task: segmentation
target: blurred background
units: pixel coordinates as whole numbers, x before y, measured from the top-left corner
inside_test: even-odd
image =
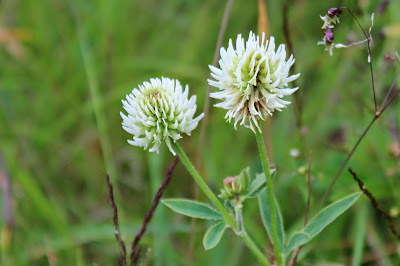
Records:
[[[116,265],[119,254],[114,232],[105,175],[109,173],[114,184],[122,235],[129,248],[173,157],[165,146],[157,156],[127,144],[130,135],[123,130],[119,113],[122,109],[121,99],[139,84],[152,78],[164,76],[178,79],[184,84],[189,84],[191,94],[197,95],[198,114],[204,111],[208,78],[226,2],[217,0],[195,1],[182,0],[148,1],[123,0],[115,1],[96,0],[84,1],[44,0],[40,1],[2,0],[0,4],[0,107],[1,265]],[[400,1],[375,0],[327,1],[295,0],[268,1],[264,10],[268,15],[268,30],[278,43],[285,43],[283,5],[287,5],[287,23],[292,41],[296,72],[300,72],[298,96],[286,97],[294,103],[280,113],[276,111],[269,124],[272,161],[277,169],[275,192],[282,209],[286,230],[292,232],[302,227],[307,197],[307,177],[308,153],[312,151],[311,216],[316,213],[319,201],[348,153],[373,116],[374,110],[366,44],[345,49],[335,49],[333,56],[316,44],[323,36],[321,16],[330,8],[344,5],[350,7],[366,30],[371,26],[371,13],[375,12],[372,53],[378,104],[382,102],[400,66],[383,58],[386,53],[393,55],[400,50]],[[303,249],[299,257],[299,265],[359,264],[370,265],[395,265],[400,263],[398,245],[383,219],[363,196],[356,204]],[[201,240],[209,222],[197,221],[195,231],[191,231],[191,220],[160,206],[141,243],[149,265],[248,265],[257,265],[255,258],[232,232],[227,233],[215,250],[204,251]],[[362,142],[349,164],[400,228],[399,214],[400,206],[400,151],[399,140],[400,108],[397,99],[376,123]],[[225,177],[239,174],[243,168],[249,165],[254,173],[261,170],[255,136],[250,130],[240,127],[235,131],[232,124],[224,122],[225,111],[211,107],[199,170],[214,191],[218,192]],[[235,0],[233,4],[223,43],[224,47],[240,33],[247,38],[249,31],[258,32],[258,1]],[[194,197],[194,184],[188,172],[178,163],[164,197]],[[259,246],[270,249],[258,211],[256,199],[246,201],[244,212],[247,228]],[[343,172],[324,204],[359,190],[357,185],[347,171]],[[180,143],[194,162],[199,146],[200,124],[191,137],[185,136]],[[335,31],[335,42],[347,43],[360,40],[359,36],[343,29]],[[340,26],[360,31],[355,21],[344,11]],[[291,149],[299,149],[300,155],[296,157],[290,155]],[[205,201],[205,196],[199,193],[199,200]]]

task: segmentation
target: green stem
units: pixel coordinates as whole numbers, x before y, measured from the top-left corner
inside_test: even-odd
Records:
[[[173,149],[179,157],[180,161],[182,162],[194,179],[199,186],[214,205],[223,216],[228,225],[234,229],[236,232],[237,228],[235,221],[231,215],[230,217],[230,215],[223,205],[214,194],[208,187],[199,174],[185,153],[177,143],[171,142],[171,145]]]
[[[244,231],[239,236],[243,239],[247,246],[251,251],[257,258],[259,262],[263,265],[271,266],[270,265],[270,264],[263,254],[256,245],[247,233],[248,232]]]
[[[180,161],[182,162],[194,179],[199,186],[214,205],[223,216],[226,223],[236,232],[238,228],[234,218],[228,212],[220,201],[208,187],[199,174],[185,153],[177,143],[172,142],[171,145],[173,149],[179,157]],[[258,248],[249,236],[244,232],[238,235],[242,238],[250,250],[257,258],[262,265],[270,265],[262,252]]]
[[[263,137],[262,133],[260,133],[256,128],[256,137],[262,163],[263,169],[265,174],[267,189],[269,200],[269,204],[272,228],[272,237],[275,256],[277,261],[277,265],[284,265],[283,263],[282,256],[280,255],[278,235],[277,219],[276,215],[275,202],[273,194],[272,183],[272,179],[270,173],[269,164]]]

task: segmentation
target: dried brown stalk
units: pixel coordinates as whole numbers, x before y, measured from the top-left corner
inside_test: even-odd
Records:
[[[154,198],[153,203],[150,209],[147,213],[143,221],[141,228],[137,234],[135,236],[134,240],[132,244],[130,257],[131,265],[136,265],[140,255],[141,247],[139,246],[138,245],[143,235],[146,231],[147,227],[157,208],[164,191],[168,184],[171,178],[173,169],[174,169],[180,159],[177,155],[167,171],[166,176],[163,182],[160,186]]]
[[[364,185],[364,183],[358,178],[356,173],[350,168],[348,168],[348,170],[352,175],[355,181],[357,182],[360,189],[369,199],[372,205],[384,219],[388,222],[391,231],[400,241],[400,235],[397,231],[393,221],[389,215],[384,211],[382,210],[377,201],[370,191],[368,191]]]

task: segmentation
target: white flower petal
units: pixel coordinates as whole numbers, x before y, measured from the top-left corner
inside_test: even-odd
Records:
[[[224,118],[230,122],[233,118],[235,130],[238,123],[255,131],[256,128],[261,131],[257,123],[258,119],[264,120],[267,116],[271,116],[274,110],[280,110],[290,103],[279,99],[295,92],[298,88],[288,88],[288,83],[297,79],[300,74],[293,75],[289,76],[289,70],[295,61],[292,54],[287,61],[286,58],[285,45],[280,45],[275,53],[275,39],[272,37],[264,43],[265,37],[264,33],[260,41],[260,37],[251,32],[246,43],[239,33],[237,37],[236,42],[236,51],[233,45],[232,39],[229,40],[228,49],[221,48],[221,58],[219,62],[220,69],[209,65],[211,72],[211,76],[216,80],[208,80],[208,84],[219,89],[217,92],[209,93],[211,97],[222,101],[213,106],[228,110]]]
[[[133,135],[133,140],[128,140],[129,144],[147,149],[151,152],[159,152],[160,145],[165,141],[172,154],[176,155],[171,146],[171,140],[175,141],[181,138],[182,133],[189,135],[197,126],[199,121],[205,114],[194,117],[196,109],[196,97],[194,96],[188,99],[189,93],[189,89],[186,84],[184,91],[180,81],[162,77],[161,79],[155,78],[138,86],[139,89],[133,89],[131,93],[126,96],[126,100],[122,100],[123,106],[128,115],[120,112],[122,120],[122,126],[125,131]],[[218,69],[211,69],[222,74],[223,75],[222,71]]]

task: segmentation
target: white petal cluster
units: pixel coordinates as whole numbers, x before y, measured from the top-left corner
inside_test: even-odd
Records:
[[[128,140],[129,144],[147,149],[151,152],[159,152],[160,145],[164,140],[172,154],[176,155],[171,146],[171,140],[175,141],[181,138],[182,132],[188,135],[197,127],[199,120],[205,115],[202,114],[195,118],[194,117],[196,110],[196,95],[188,99],[189,91],[187,84],[184,91],[179,81],[163,77],[161,80],[157,78],[149,80],[151,82],[145,82],[126,96],[126,100],[122,100],[123,107],[128,114],[120,113],[123,120],[122,126],[125,131],[133,135],[133,140]]]
[[[295,61],[292,54],[287,61],[286,58],[285,45],[280,45],[276,51],[273,36],[266,43],[264,33],[261,39],[250,31],[249,37],[246,43],[239,33],[237,37],[235,49],[230,38],[228,49],[221,48],[220,52],[221,56],[219,63],[220,69],[210,65],[211,75],[215,80],[208,80],[209,84],[219,89],[219,91],[210,94],[210,97],[223,100],[214,106],[228,110],[225,117],[230,122],[232,118],[235,120],[234,127],[239,123],[255,132],[254,124],[258,129],[261,132],[257,122],[258,118],[263,120],[268,116],[272,116],[274,109],[279,111],[291,102],[280,99],[285,96],[290,95],[299,88],[288,88],[288,83],[298,78],[300,74],[289,76],[289,70]]]

